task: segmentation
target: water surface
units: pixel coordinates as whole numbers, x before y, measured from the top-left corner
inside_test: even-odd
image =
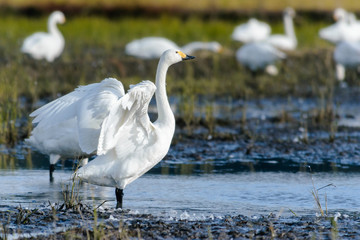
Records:
[[[173,217],[178,217],[182,214],[188,214],[197,218],[209,216],[242,215],[252,215],[273,213],[287,215],[292,211],[298,215],[312,215],[318,213],[312,193],[313,185],[317,188],[330,184],[335,185],[319,190],[319,196],[325,211],[325,203],[330,211],[360,211],[360,203],[358,199],[360,191],[360,173],[320,173],[314,174],[303,172],[240,172],[232,174],[167,175],[153,174],[146,174],[128,186],[125,191],[124,207],[136,212]],[[34,208],[52,203],[61,203],[63,199],[63,191],[72,184],[69,179],[72,172],[67,170],[59,170],[55,172],[55,182],[49,182],[48,170],[19,170],[11,171],[0,170],[0,186],[2,190],[0,194],[1,206],[4,210],[8,206],[18,206]],[[84,183],[79,186],[79,194],[85,203],[92,205],[98,205],[105,201],[104,207],[113,208],[115,204],[114,188],[96,186]],[[327,198],[327,204],[325,200],[325,193]]]

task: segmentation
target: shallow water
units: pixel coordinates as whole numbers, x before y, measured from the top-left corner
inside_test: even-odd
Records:
[[[319,106],[315,99],[265,99],[246,103],[246,113],[249,120],[246,128],[253,134],[252,139],[244,135],[238,124],[245,102],[237,101],[231,107],[227,102],[218,101],[214,110],[215,117],[227,119],[234,124],[227,126],[219,126],[218,131],[229,132],[237,136],[236,140],[192,138],[183,138],[172,145],[166,158],[149,172],[125,188],[124,207],[138,213],[150,213],[157,216],[200,219],[206,217],[222,217],[226,215],[257,215],[273,213],[283,215],[314,215],[319,212],[311,192],[314,188],[320,188],[329,184],[334,184],[318,191],[322,207],[334,212],[339,211],[351,212],[360,210],[360,203],[358,199],[360,195],[360,131],[351,124],[346,124],[355,120],[358,114],[353,99],[345,95],[337,105],[339,124],[345,123],[345,128],[338,130],[334,142],[328,142],[329,133],[321,129],[308,132],[309,144],[302,143],[301,118]],[[73,161],[67,160],[57,164],[53,182],[49,182],[48,163],[47,157],[20,143],[14,149],[0,148],[0,210],[18,206],[34,208],[62,202],[64,189],[71,187],[70,177],[73,171]],[[78,189],[81,200],[91,205],[98,205],[106,201],[103,206],[112,209],[115,205],[114,188],[101,187],[83,183]],[[280,115],[284,109],[299,122],[291,123],[281,123],[270,119]],[[199,131],[201,135],[207,129]]]
[[[282,172],[248,172],[244,171],[232,174],[227,173],[187,175],[165,175],[149,173],[140,178],[128,186],[125,191],[124,207],[138,213],[150,213],[157,216],[200,219],[204,217],[232,215],[240,214],[249,216],[253,215],[273,213],[283,215],[292,215],[292,211],[298,215],[313,215],[319,212],[316,207],[314,199],[311,193],[314,183],[317,189],[329,184],[335,185],[319,190],[319,196],[325,211],[325,193],[327,198],[327,207],[331,212],[340,211],[360,211],[360,203],[358,199],[360,191],[360,173],[334,173]],[[0,190],[1,210],[5,210],[9,206],[20,206],[30,208],[35,208],[53,203],[61,203],[63,199],[62,193],[67,186],[71,186],[70,178],[72,171],[68,170],[55,170],[55,181],[50,184],[47,170],[36,169],[30,170],[20,169],[18,170],[0,170]],[[101,187],[83,183],[79,188],[79,194],[85,204],[98,205],[107,200],[103,206],[111,208],[115,206],[114,197],[114,189],[106,187]]]

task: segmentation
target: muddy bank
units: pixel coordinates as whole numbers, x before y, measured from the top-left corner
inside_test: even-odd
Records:
[[[283,239],[293,239],[297,238],[304,239],[333,239],[337,238],[356,239],[360,233],[360,219],[357,213],[329,213],[327,217],[321,216],[283,217],[272,214],[265,216],[239,216],[208,217],[201,219],[193,219],[185,212],[178,218],[161,218],[146,214],[139,214],[126,210],[105,209],[101,207],[94,210],[87,206],[65,210],[61,204],[44,207],[40,209],[24,209],[20,207],[0,213],[2,221],[2,231],[0,236],[5,239],[24,238],[35,239],[47,239],[51,238],[60,239],[88,238],[115,239],[121,238],[166,239],[241,239],[245,238],[266,239],[274,238]]]

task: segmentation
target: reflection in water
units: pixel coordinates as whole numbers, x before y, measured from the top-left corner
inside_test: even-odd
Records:
[[[360,189],[360,173],[320,173],[312,174],[308,173],[274,172],[239,172],[232,174],[202,174],[194,176],[184,175],[170,175],[146,174],[133,183],[126,189],[124,202],[125,208],[142,213],[149,213],[168,216],[177,213],[182,213],[186,211],[190,214],[203,215],[207,216],[212,215],[218,216],[242,214],[248,215],[259,214],[280,213],[284,215],[292,215],[289,209],[298,215],[307,214],[314,215],[317,211],[316,205],[311,193],[313,180],[317,189],[331,183],[337,187],[330,187],[319,190],[319,197],[324,209],[326,203],[329,211],[360,211],[360,204],[358,200]],[[50,203],[61,203],[63,199],[63,192],[67,185],[71,186],[70,178],[72,171],[58,171],[54,182],[50,183],[48,179],[47,170],[19,170],[11,171],[1,170],[0,175],[0,197],[1,203],[0,208],[5,210],[7,206],[35,207],[44,206]],[[115,205],[114,188],[102,187],[84,183],[79,186],[78,191],[83,203],[97,206],[107,200],[104,207],[113,209]]]
[[[272,157],[260,156],[256,154],[250,155],[246,155],[242,152],[231,152],[229,145],[225,142],[223,147],[220,143],[219,149],[224,148],[223,152],[216,152],[212,157],[211,152],[201,157],[194,157],[191,152],[187,155],[177,150],[171,150],[171,154],[149,171],[153,174],[176,175],[209,174],[222,174],[227,173],[250,172],[266,171],[275,172],[309,172],[309,168],[313,172],[360,172],[360,166],[355,158],[348,165],[346,161],[334,161],[334,159],[329,159],[325,158],[320,161],[310,161],[312,158],[316,160],[318,156],[305,156],[300,163],[297,159],[293,160],[290,155],[289,157]],[[48,169],[49,165],[48,156],[29,149],[22,149],[21,151],[13,153],[0,153],[0,169],[14,170],[17,169]],[[75,169],[76,163],[73,159],[62,159],[60,163],[56,167],[56,169],[71,170]],[[172,155],[173,153],[182,155],[180,157],[176,155]],[[230,143],[235,145],[237,143]],[[352,154],[348,152],[349,156]]]
[[[0,169],[7,169],[11,170],[12,169],[16,169],[15,163],[16,159],[15,157],[7,154],[1,154],[0,157]]]

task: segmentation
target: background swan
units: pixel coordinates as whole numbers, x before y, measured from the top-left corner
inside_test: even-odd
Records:
[[[166,76],[168,68],[173,64],[185,60],[195,58],[185,54],[178,50],[171,49],[164,52],[160,58],[156,74],[156,85],[149,81],[144,81],[132,87],[127,93],[112,104],[112,106],[102,106],[111,110],[101,124],[101,128],[97,150],[97,157],[87,164],[79,169],[74,175],[84,181],[94,184],[105,186],[116,187],[117,208],[122,206],[123,189],[130,183],[142,175],[158,163],[167,154],[175,129],[175,119],[169,104],[166,91]],[[152,124],[148,115],[148,105],[155,91],[158,114],[158,119]]]
[[[170,40],[166,38],[160,37],[146,37],[140,39],[134,40],[125,46],[125,53],[129,55],[137,57],[143,59],[154,59],[158,58],[168,49],[180,49],[184,52],[191,54],[198,50],[209,50],[214,52],[218,52],[222,49],[221,45],[217,42],[192,42],[182,47],[177,46],[177,44]]]
[[[350,68],[359,67],[360,65],[360,42],[354,42],[344,41],[336,45],[334,52],[334,59],[336,63],[336,75],[337,79],[341,81],[345,79],[345,70],[346,68]]]
[[[101,82],[79,87],[74,91],[55,100],[43,106],[30,114],[30,117],[34,117],[32,122],[36,125],[32,131],[30,137],[25,141],[30,145],[36,148],[41,152],[50,156],[50,180],[52,180],[52,174],[55,168],[55,165],[61,157],[79,158],[96,152],[100,133],[100,126],[103,120],[110,110],[110,106],[125,94],[122,83],[112,78],[108,78]],[[82,162],[87,163],[86,159]]]
[[[243,65],[248,68],[253,72],[260,70],[264,70],[271,75],[275,75],[279,73],[274,63],[279,60],[286,58],[286,54],[277,49],[270,44],[265,42],[255,42],[246,44],[237,50],[236,54],[236,58],[238,62],[239,62]]]
[[[333,16],[336,22],[328,27],[324,28],[319,31],[319,37],[332,43],[336,44],[342,41],[360,41],[360,29],[359,24],[354,14],[350,13],[345,10],[341,8],[336,8],[334,12]]]
[[[60,31],[58,29],[56,24],[65,22],[65,17],[63,13],[59,11],[55,11],[49,16],[48,23],[48,33],[41,32],[35,33],[26,38],[23,43],[21,48],[21,52],[28,54],[35,59],[45,59],[49,62],[52,62],[56,58],[60,56],[63,51],[65,43],[64,39]]]
[[[250,18],[248,22],[235,27],[231,36],[233,40],[238,41],[245,43],[261,41],[265,40],[269,36],[271,32],[271,28],[267,23],[263,22],[260,21],[254,18]]]
[[[266,41],[267,42],[280,49],[285,50],[292,50],[296,49],[297,45],[297,40],[294,28],[293,21],[294,16],[295,18],[295,13],[294,9],[290,8],[286,8],[283,13],[283,21],[284,23],[285,35],[279,34],[275,34],[270,36]]]

